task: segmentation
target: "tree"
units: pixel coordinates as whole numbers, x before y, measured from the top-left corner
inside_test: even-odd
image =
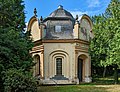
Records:
[[[97,68],[95,68],[96,71],[98,66],[99,68],[98,69],[102,66],[106,71],[105,67],[106,69],[106,65],[104,65],[104,67],[102,63],[106,60],[107,54],[108,53],[106,53],[108,48],[108,44],[105,42],[107,42],[106,35],[104,31],[105,25],[106,20],[105,19],[103,16],[104,15],[98,15],[100,16],[96,16],[92,17],[93,22],[94,26],[93,30],[95,34],[94,40],[93,38],[90,45],[90,52],[92,59],[92,65]],[[101,75],[103,71],[101,71],[102,69],[99,71],[99,72]]]
[[[11,27],[15,28],[15,30],[19,31],[23,30],[23,29],[25,26],[25,18],[24,9],[24,5],[22,0],[0,0],[0,25],[2,28]]]
[[[109,59],[106,60],[109,62],[108,64],[114,65],[115,74],[114,72],[115,83],[118,83],[118,75],[117,70],[119,65],[120,67],[120,45],[119,47],[120,43],[120,15],[119,17],[120,13],[120,0],[112,0],[108,7],[106,11],[105,17],[108,18],[107,23],[108,24],[109,24],[108,28],[110,32],[109,35],[110,33],[110,40],[109,45],[110,49],[108,50],[109,52]]]
[[[32,40],[29,37],[28,33],[24,34],[25,22],[24,5],[22,0],[0,0],[0,86],[2,90],[3,86],[2,84],[6,81],[2,80],[4,76],[2,75],[5,75],[5,71],[7,71],[12,68],[17,69],[22,69],[22,72],[30,71],[31,67],[35,64],[32,62],[32,58],[29,52],[33,46]]]
[[[95,16],[93,20],[94,20],[94,27],[93,31],[95,32],[95,37],[91,42],[91,44],[90,49],[92,54],[93,54],[92,56],[95,61],[97,61],[98,64],[104,66],[104,67],[112,65],[114,68],[115,75],[114,76],[115,83],[119,82],[118,81],[118,75],[117,70],[120,65],[120,60],[119,62],[120,58],[120,15],[119,17],[120,13],[120,0],[111,0],[110,4],[109,4],[107,9],[106,9],[105,13],[99,16]]]

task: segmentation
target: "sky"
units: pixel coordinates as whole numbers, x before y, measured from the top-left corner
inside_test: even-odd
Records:
[[[105,12],[105,10],[110,2],[110,0],[23,0],[25,5],[26,20],[24,21],[29,22],[30,18],[34,15],[33,11],[34,13],[34,8],[38,9],[37,10],[37,15],[39,19],[41,15],[44,18],[48,16],[49,16],[50,13],[57,9],[59,5],[62,5],[64,9],[68,11],[75,17],[77,15],[88,14],[86,15],[92,16],[101,14]]]

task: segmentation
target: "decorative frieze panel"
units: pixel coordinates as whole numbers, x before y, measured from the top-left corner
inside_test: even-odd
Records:
[[[84,48],[82,49],[88,49],[89,47],[89,45],[81,43],[76,43],[76,46],[75,47],[80,49]]]
[[[76,53],[81,51],[82,52],[87,52],[88,54],[89,45],[88,44],[80,43],[76,43],[75,48]]]
[[[31,50],[30,53],[41,52],[43,53],[44,49],[44,46],[42,45],[38,46],[36,46],[32,48],[32,52]]]

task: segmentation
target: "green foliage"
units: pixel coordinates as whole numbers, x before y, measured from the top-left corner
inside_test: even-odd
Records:
[[[106,37],[106,33],[104,33],[104,31],[105,25],[104,27],[105,23],[105,19],[106,18],[102,17],[102,15],[98,15],[100,16],[95,16],[91,19],[93,19],[94,26],[93,30],[95,34],[95,36],[92,40],[90,46],[90,52],[92,59],[92,63],[94,66],[98,65],[96,66],[100,66],[103,64],[99,62],[105,61],[106,57],[107,57],[107,53],[106,53],[109,48],[108,47],[107,40],[104,38],[108,38]]]
[[[25,22],[23,21],[25,21],[24,6],[23,1],[21,0],[0,0],[0,26],[4,28],[8,27],[12,27],[16,29],[15,30],[19,31],[23,30],[23,29],[25,26]]]
[[[95,36],[93,40],[92,39],[90,47],[91,53],[91,54],[94,60],[101,66],[101,65],[106,67],[107,66],[114,64],[120,65],[120,52],[119,54],[120,50],[120,15],[119,17],[120,13],[120,1],[118,0],[112,0],[107,9],[106,8],[106,12],[103,14],[98,16],[94,16],[93,18],[94,26],[93,30],[95,34]],[[99,62],[100,60],[100,64]]]
[[[29,42],[31,41],[24,39],[26,38],[22,38],[19,33],[20,32],[15,32],[14,29],[9,29],[11,28],[5,30],[3,30],[7,32],[2,32],[3,29],[0,29],[1,33],[0,34],[1,35],[0,38],[0,64],[4,66],[3,67],[1,66],[2,69],[15,68],[20,69],[20,68],[25,70],[30,69],[32,65],[33,65],[31,56],[29,55],[29,51],[32,47],[32,43]]]
[[[95,38],[91,41],[90,49],[90,53],[93,59],[93,63],[94,67],[96,65],[105,67],[108,66],[112,65],[115,68],[119,66],[120,66],[120,0],[111,0],[110,4],[109,4],[107,9],[106,10],[104,14],[98,16],[94,16],[93,18],[94,26],[93,30],[95,34]],[[116,69],[115,69],[116,71],[118,70]],[[116,72],[115,74],[117,74]]]
[[[31,74],[29,72],[25,72],[24,74],[23,70],[18,69],[20,70],[14,69],[9,69],[8,71],[3,73],[4,75],[3,79],[4,81],[5,90],[3,91],[8,92],[36,92],[37,90],[36,86],[37,88],[37,85],[35,80],[32,76],[31,78]]]
[[[12,81],[12,78],[13,78],[13,81],[11,85],[14,85],[15,77],[21,77],[21,78],[25,77],[25,74],[21,75],[19,75],[23,73],[21,72],[26,72],[26,71],[30,72],[31,67],[35,64],[32,62],[32,58],[30,54],[29,55],[31,48],[32,50],[33,45],[32,41],[29,37],[28,33],[24,34],[25,21],[24,6],[23,0],[0,0],[0,88],[1,90],[4,86],[3,83],[10,85],[10,80]],[[15,75],[14,77],[11,77],[11,79],[7,79],[9,80],[9,82],[5,82],[7,81],[5,78],[8,76],[3,76],[2,72],[6,72],[6,75],[7,73],[9,78],[10,78],[11,75],[8,72],[8,71]],[[10,71],[8,70],[12,68],[16,70],[13,73]],[[16,71],[17,70],[16,69],[21,70],[22,68],[22,71]],[[29,83],[27,81],[28,85],[29,87]],[[6,80],[1,80],[4,79],[5,79]],[[16,84],[15,84],[16,86],[18,85]],[[18,81],[20,81],[19,79]],[[31,81],[32,83],[32,80]]]
[[[106,14],[110,15],[108,16],[110,17],[106,16],[107,18],[107,22],[105,23],[109,26],[105,27],[109,30],[110,33],[109,34],[110,39],[109,40],[110,43],[109,46],[110,49],[109,50],[109,59],[106,60],[110,62],[110,64],[115,64],[120,65],[120,60],[119,62],[120,58],[120,52],[119,54],[120,50],[120,0],[112,0],[106,11]]]

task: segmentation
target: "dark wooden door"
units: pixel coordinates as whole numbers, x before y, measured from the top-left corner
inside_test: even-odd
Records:
[[[78,59],[78,76],[79,82],[82,82],[82,76],[83,72],[82,74],[83,68],[83,60],[79,58]]]

